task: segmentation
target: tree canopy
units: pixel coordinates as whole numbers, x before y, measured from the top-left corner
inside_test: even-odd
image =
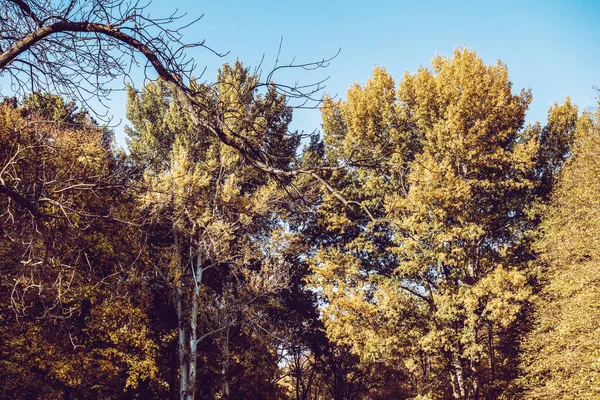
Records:
[[[74,398],[269,399],[323,400],[380,399],[590,399],[599,397],[599,332],[594,322],[598,313],[600,220],[598,155],[600,111],[581,112],[569,98],[549,108],[547,121],[525,125],[532,92],[513,88],[505,63],[486,64],[472,49],[458,48],[449,57],[435,55],[430,66],[395,79],[381,66],[364,85],[353,84],[344,99],[319,98],[320,85],[290,85],[275,82],[275,73],[283,68],[322,67],[328,63],[278,65],[262,77],[239,62],[223,65],[212,84],[195,78],[185,49],[205,43],[184,43],[176,14],[165,19],[150,18],[143,6],[116,0],[72,1],[68,2],[1,0],[0,73],[11,77],[19,97],[4,98],[0,109],[0,397],[20,399]],[[94,118],[87,94],[105,99],[116,79],[126,75],[141,55],[153,71],[144,82],[127,83],[127,151],[116,148],[112,131]],[[289,130],[297,101],[320,105],[322,133],[309,136]]]
[[[545,214],[536,244],[540,256],[537,261],[539,278],[545,285],[535,300],[536,318],[534,328],[526,337],[522,365],[526,373],[522,379],[527,399],[590,399],[598,397],[600,388],[597,383],[599,372],[599,350],[597,345],[600,332],[595,322],[598,315],[598,290],[599,268],[598,231],[600,227],[598,150],[600,144],[599,115],[597,110],[592,114],[586,113],[579,118],[573,138],[574,143],[570,157],[558,177],[558,182],[552,195],[552,201]]]

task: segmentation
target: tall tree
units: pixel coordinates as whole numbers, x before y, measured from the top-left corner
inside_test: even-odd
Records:
[[[450,58],[435,56],[432,71],[422,68],[413,75],[406,73],[396,92],[392,78],[379,67],[365,87],[355,86],[349,91],[347,101],[327,101],[323,109],[326,158],[330,165],[349,165],[348,170],[332,173],[329,181],[337,191],[327,196],[321,208],[321,227],[329,232],[321,241],[323,246],[314,259],[313,285],[322,295],[326,305],[323,314],[329,336],[337,342],[349,345],[364,361],[393,365],[406,376],[404,391],[398,397],[452,398],[461,399],[496,398],[514,377],[515,347],[511,342],[524,305],[531,293],[524,270],[522,241],[527,227],[525,213],[536,185],[534,178],[540,138],[523,129],[524,118],[531,96],[526,90],[514,95],[505,64],[486,65],[472,50],[458,49]]]
[[[216,137],[197,131],[186,113],[182,113],[180,98],[161,81],[147,85],[139,95],[133,88],[129,90],[128,116],[134,126],[129,132],[132,156],[144,171],[143,180],[145,187],[139,203],[152,220],[152,226],[165,232],[172,255],[161,267],[172,291],[178,318],[179,386],[181,399],[193,399],[198,390],[209,396],[211,388],[197,382],[199,350],[204,341],[224,335],[221,358],[222,396],[229,396],[230,352],[229,335],[234,328],[242,324],[259,326],[263,312],[257,305],[266,303],[289,285],[289,264],[284,256],[287,243],[285,228],[276,212],[285,202],[285,196],[276,180],[264,176],[237,151],[219,141]],[[276,161],[275,168],[290,169],[300,138],[289,134],[287,128],[291,118],[291,109],[285,105],[286,99],[271,87],[262,95],[257,92],[258,79],[239,63],[232,67],[225,65],[219,74],[219,84],[215,96],[202,99],[211,102],[206,108],[217,109],[229,130],[258,153]],[[199,86],[196,91],[210,90]]]
[[[540,256],[537,262],[538,269],[543,288],[535,303],[536,324],[525,342],[522,366],[526,374],[521,380],[525,389],[525,399],[592,399],[600,396],[600,390],[597,382],[600,378],[599,347],[600,332],[595,321],[600,317],[599,310],[600,250],[598,237],[600,230],[600,167],[598,153],[600,146],[600,113],[597,109],[594,114],[584,114],[577,123],[572,154],[559,175],[559,182],[553,191],[551,204],[544,214],[536,246]]]

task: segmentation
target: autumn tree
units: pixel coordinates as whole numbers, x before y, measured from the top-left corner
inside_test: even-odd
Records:
[[[577,123],[572,154],[559,175],[559,183],[553,190],[551,206],[545,213],[536,245],[540,257],[536,262],[543,288],[535,303],[536,326],[527,336],[522,364],[525,374],[521,380],[525,389],[525,399],[591,399],[600,396],[597,383],[600,371],[598,362],[599,350],[598,344],[599,334],[595,321],[598,317],[598,296],[599,262],[598,233],[600,225],[598,149],[600,145],[600,116],[597,109],[594,114],[584,114]]]
[[[422,68],[414,74],[405,74],[397,89],[392,78],[380,67],[364,87],[352,86],[345,101],[326,101],[322,112],[327,165],[347,165],[348,169],[332,172],[327,181],[336,190],[326,195],[320,210],[321,248],[314,258],[313,287],[322,293],[327,334],[335,341],[352,347],[362,360],[392,365],[404,373],[405,388],[397,396],[404,397],[472,399],[498,397],[515,377],[518,331],[531,290],[526,268],[530,255],[526,245],[532,222],[528,214],[539,186],[537,177],[561,162],[565,152],[549,142],[569,139],[569,131],[551,124],[538,131],[524,127],[524,117],[532,95],[526,90],[514,95],[505,64],[486,65],[473,51],[459,48],[450,58],[435,56],[432,70]],[[544,145],[552,162],[542,160]],[[561,107],[569,119],[570,104]]]
[[[134,126],[129,132],[129,142],[133,158],[143,173],[140,206],[148,216],[152,228],[163,232],[167,239],[164,250],[172,253],[160,267],[171,289],[177,314],[180,387],[181,398],[192,399],[198,391],[207,397],[211,389],[196,381],[201,360],[200,348],[208,339],[222,348],[221,366],[222,384],[221,395],[227,397],[230,392],[228,378],[230,367],[228,335],[240,325],[259,330],[264,307],[280,292],[289,286],[289,262],[284,258],[289,239],[276,211],[286,203],[286,192],[279,189],[281,182],[263,175],[235,149],[223,144],[216,137],[197,131],[187,114],[181,112],[180,98],[163,81],[148,84],[139,95],[133,88],[129,90],[128,116]],[[216,96],[208,98],[231,130],[252,148],[276,160],[275,167],[283,170],[291,168],[300,136],[289,134],[287,127],[291,119],[291,110],[286,104],[286,99],[270,87],[265,93],[257,93],[257,78],[239,63],[232,66],[225,65],[219,74]]]
[[[285,68],[326,66],[327,60],[310,64],[277,65],[261,79],[239,63],[223,66],[213,84],[193,78],[195,64],[185,53],[191,47],[209,48],[202,43],[184,43],[180,16],[152,19],[144,6],[119,0],[59,1],[0,0],[0,75],[8,76],[18,94],[35,93],[20,102],[13,99],[0,104],[0,389],[0,397],[15,398],[262,398],[405,399],[558,398],[595,398],[598,369],[597,332],[590,322],[596,314],[597,180],[598,114],[580,116],[570,100],[550,108],[547,123],[523,127],[531,92],[514,93],[505,64],[487,65],[470,49],[457,49],[451,57],[435,56],[431,68],[405,74],[399,84],[381,67],[365,85],[352,85],[346,100],[325,99],[322,109],[324,138],[312,137],[301,152],[302,135],[288,131],[294,105],[318,104],[321,85],[275,84],[274,74]],[[141,59],[150,78],[139,92],[128,86],[129,156],[112,148],[112,134],[71,102],[43,92],[50,90],[85,103],[92,95],[104,99]]]
[[[132,226],[130,213],[131,197],[126,194],[127,168],[121,156],[113,150],[111,132],[95,125],[88,115],[56,96],[33,94],[20,105],[15,101],[5,101],[0,107],[0,191],[5,195],[0,198],[2,220],[0,242],[2,258],[0,280],[2,319],[0,334],[3,345],[0,361],[0,397],[13,398],[97,397],[122,398],[134,390],[147,393],[161,391],[155,360],[157,345],[148,327],[148,297],[132,294],[145,291],[144,275],[135,262],[139,238]]]

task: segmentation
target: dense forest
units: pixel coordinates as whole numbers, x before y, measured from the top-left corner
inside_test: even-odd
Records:
[[[0,399],[289,399],[301,400],[401,399],[600,399],[600,210],[600,109],[580,110],[569,98],[549,108],[546,121],[525,124],[532,91],[513,88],[505,63],[486,64],[475,51],[458,47],[451,56],[435,56],[430,65],[396,79],[379,66],[364,85],[354,84],[342,100],[325,96],[318,103],[322,119],[321,131],[310,135],[290,130],[295,99],[311,99],[319,85],[304,90],[265,80],[239,62],[221,67],[213,84],[182,78],[186,69],[172,70],[178,53],[160,45],[149,54],[143,36],[124,36],[127,12],[119,23],[80,28],[75,16],[102,19],[125,3],[101,1],[65,10],[43,9],[34,2],[5,1],[13,13],[0,26],[9,34],[0,39],[0,68],[15,78],[49,79],[53,86],[4,95],[0,108]],[[127,85],[127,150],[116,147],[114,133],[75,94],[83,72],[63,73],[69,62],[79,63],[83,71],[101,60],[90,55],[113,55],[123,44],[147,57],[159,76],[138,87]],[[48,25],[50,32],[98,32],[108,35],[107,49],[75,41],[67,52],[57,40],[35,50]],[[102,74],[119,74],[125,67],[117,56],[102,64]],[[30,55],[39,66],[24,68]],[[83,39],[103,43],[99,36]]]

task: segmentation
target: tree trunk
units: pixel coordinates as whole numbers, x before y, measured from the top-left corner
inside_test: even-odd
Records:
[[[455,399],[460,400],[466,399],[466,392],[464,378],[464,370],[459,356],[455,352],[452,356],[452,362],[453,374],[455,385],[453,385],[453,392]]]
[[[182,245],[176,231],[174,235],[176,250],[177,273],[176,290],[177,315],[178,319],[178,346],[179,358],[180,380],[180,400],[187,400],[188,386],[187,387],[188,375],[188,363],[186,339],[186,322],[184,316],[184,281],[183,277],[184,273],[182,251]]]
[[[222,362],[221,381],[222,391],[221,389],[222,395],[221,399],[225,400],[229,398],[229,387],[228,376],[230,359],[229,352],[229,334],[230,328],[225,329],[225,337],[223,341],[222,354],[223,359]]]
[[[492,322],[490,322],[488,328],[488,339],[489,357],[490,361],[491,379],[491,383],[494,384],[496,379],[495,375],[495,357],[493,343],[493,326]]]
[[[302,375],[300,364],[300,351],[296,352],[295,348],[294,351],[296,354],[295,353],[294,358],[294,363],[295,377],[296,379],[295,384],[295,388],[296,400],[301,400],[300,395],[300,382]]]
[[[188,388],[188,395],[186,400],[194,400],[196,392],[197,366],[197,346],[198,342],[197,333],[197,321],[200,292],[200,287],[202,280],[203,269],[202,268],[202,259],[200,249],[198,245],[195,270],[193,294],[190,319],[190,336],[189,345],[190,349],[189,356],[189,365]]]

